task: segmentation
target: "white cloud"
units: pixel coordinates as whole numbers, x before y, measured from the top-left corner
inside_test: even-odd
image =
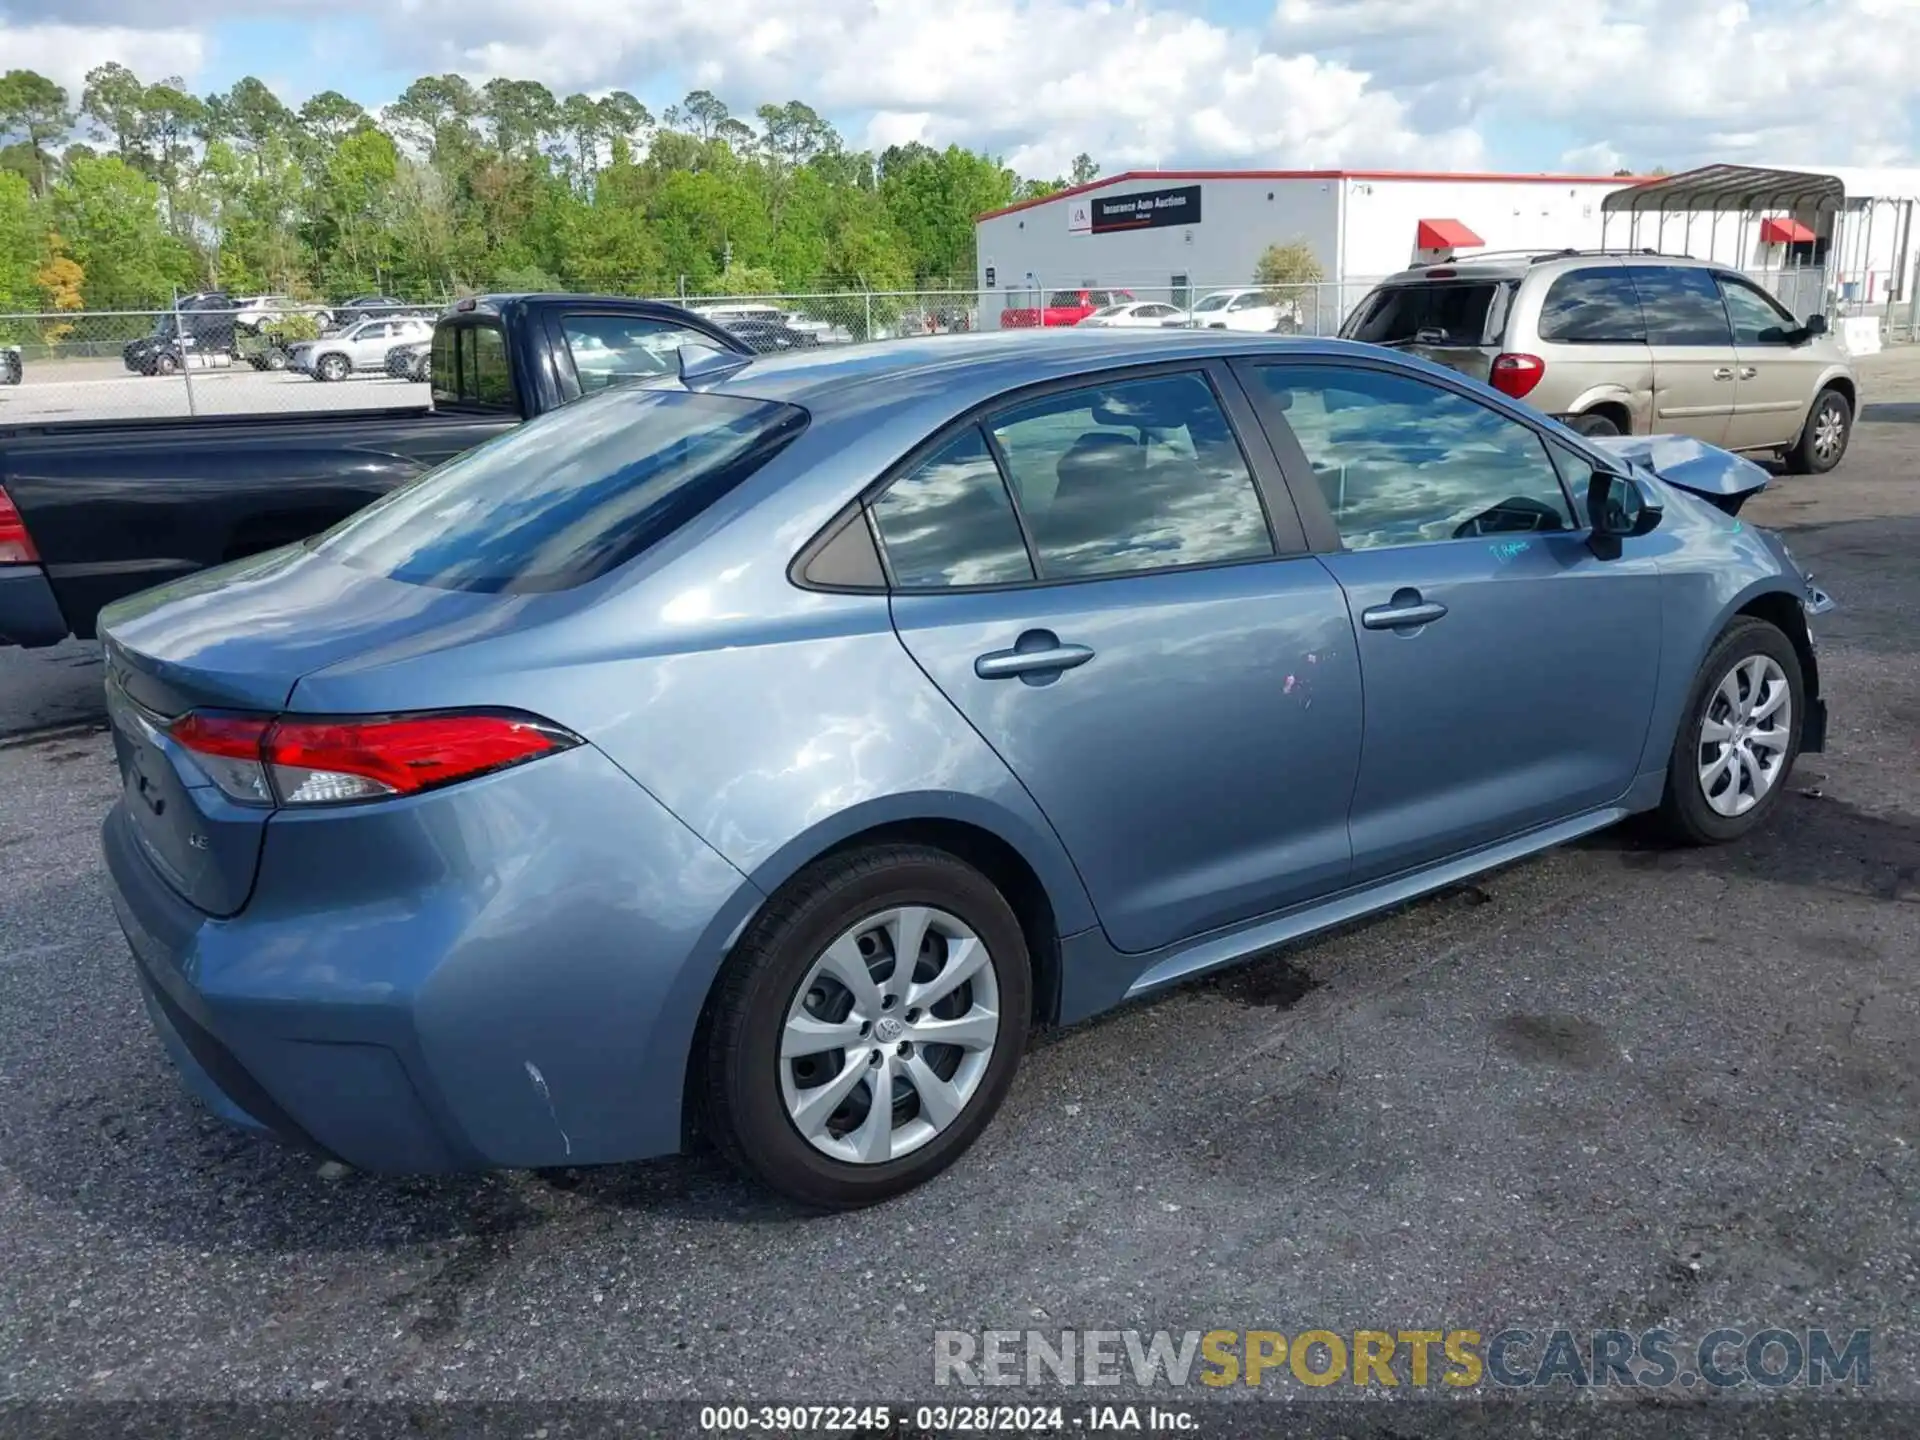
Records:
[[[606,7],[601,0],[553,0],[534,11],[512,0],[401,0],[392,37],[398,47],[441,36],[416,63],[535,78],[563,88],[668,71],[695,75],[730,100],[800,97],[828,113],[870,112],[867,136],[985,145],[1027,173],[1062,174],[1083,150],[1108,167],[1207,161],[1301,165],[1480,162],[1479,139],[1461,127],[1424,135],[1411,124],[1399,100],[1347,65],[1309,55],[1263,52],[1254,36],[1166,5],[1130,0],[708,0],[669,0],[628,8]]]
[[[958,142],[989,149],[1031,174],[1062,174],[1081,150],[1111,169],[1158,164],[1372,165],[1433,169],[1475,166],[1609,170],[1725,160],[1911,164],[1920,138],[1920,0],[1515,0],[1463,10],[1425,0],[1276,0],[1262,22],[1239,29],[1195,13],[1201,0],[543,0],[333,0],[326,23],[365,20],[381,38],[381,54],[356,58],[359,67],[538,78],[559,90],[706,86],[740,107],[797,97],[846,122],[857,143]],[[144,76],[196,72],[237,0],[14,0],[0,26],[5,63],[44,70],[77,90],[79,75],[104,59],[122,59]],[[246,9],[303,15],[289,0],[246,0]]]
[[[34,70],[66,88],[71,103],[78,104],[87,70],[115,60],[149,81],[176,74],[191,84],[204,62],[207,46],[202,35],[185,27],[148,29],[115,25],[75,25],[59,23],[11,24],[0,18],[0,55],[5,57],[4,68]]]
[[[1280,0],[1268,38],[1278,48],[1302,47],[1341,57],[1373,74],[1376,83],[1405,97],[1414,114],[1430,112],[1455,99],[1472,107],[1481,126],[1551,122],[1574,131],[1585,147],[1607,146],[1636,166],[1752,160],[1841,163],[1894,163],[1913,156],[1920,95],[1920,4],[1902,0],[1564,0],[1559,3],[1481,7],[1469,23],[1426,0]]]

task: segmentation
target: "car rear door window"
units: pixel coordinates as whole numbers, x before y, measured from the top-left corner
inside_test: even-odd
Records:
[[[972,426],[895,481],[872,507],[895,585],[901,588],[938,588],[1016,583],[1035,578],[1030,557],[1002,476],[981,430]]]
[[[1704,269],[1677,266],[1639,265],[1626,267],[1637,292],[1645,320],[1647,340],[1654,345],[1677,346],[1732,346],[1732,334],[1727,313],[1712,273]]]
[[[439,325],[434,332],[431,365],[433,403],[438,407],[507,414],[518,413],[504,333],[498,324],[490,322]]]
[[[313,543],[317,551],[349,566],[408,583],[488,593],[531,593],[569,588],[604,574],[670,534],[758,470],[805,429],[808,416],[797,407],[739,397],[661,388],[620,388],[546,414],[456,458],[347,519]]]
[[[1608,344],[1645,343],[1648,334],[1638,291],[1623,267],[1617,265],[1569,271],[1555,278],[1544,297],[1538,329],[1541,341],[1569,344]]]
[[[1073,578],[1258,558],[1275,554],[1263,506],[1245,458],[1209,382],[1199,373],[1184,373],[1077,389],[1048,396],[991,417],[987,425],[1006,460],[1011,488],[1032,537],[1040,579]]]
[[[1356,550],[1575,528],[1574,512],[1541,437],[1533,429],[1457,392],[1412,377],[1353,367],[1267,365],[1250,367],[1251,377],[1298,441],[1346,548]]]

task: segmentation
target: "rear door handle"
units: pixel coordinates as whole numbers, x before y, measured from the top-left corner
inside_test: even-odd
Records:
[[[1446,605],[1436,602],[1428,602],[1417,599],[1403,600],[1397,596],[1391,603],[1366,609],[1362,615],[1362,623],[1366,628],[1380,630],[1418,627],[1441,619],[1448,613]]]
[[[1738,375],[1740,379],[1754,379],[1757,375],[1757,368],[1752,366],[1744,366],[1739,368]]]
[[[1730,367],[1718,367],[1713,372],[1713,378],[1716,380],[1730,380],[1734,378],[1734,370]]]
[[[1017,648],[987,653],[976,658],[973,669],[979,678],[988,680],[1042,675],[1062,672],[1085,664],[1094,657],[1094,651],[1086,646],[1060,643],[1045,632],[1039,632],[1048,643],[1025,649]]]

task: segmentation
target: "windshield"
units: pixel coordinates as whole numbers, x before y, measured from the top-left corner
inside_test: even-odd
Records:
[[[791,442],[807,426],[807,412],[784,404],[677,390],[620,388],[551,412],[449,462],[344,521],[314,543],[316,550],[344,564],[409,583],[488,593],[525,593],[566,589],[595,578],[645,551],[734,488]]]
[[[1195,312],[1202,312],[1222,309],[1230,302],[1233,297],[1231,293],[1208,295],[1194,306]]]
[[[1342,328],[1342,338],[1383,345],[1424,344],[1474,346],[1497,343],[1500,331],[1504,329],[1506,299],[1515,282],[1473,281],[1438,281],[1379,287],[1364,300]]]

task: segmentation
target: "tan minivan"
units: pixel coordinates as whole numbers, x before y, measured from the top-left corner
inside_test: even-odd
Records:
[[[1797,473],[1824,473],[1840,463],[1860,398],[1847,353],[1828,333],[1823,315],[1800,322],[1763,289],[1738,273],[1705,261],[1647,253],[1563,252],[1480,256],[1417,267],[1385,280],[1356,307],[1339,332],[1346,338],[1407,350],[1479,378],[1591,435],[1678,433],[1736,451],[1777,453]]]

